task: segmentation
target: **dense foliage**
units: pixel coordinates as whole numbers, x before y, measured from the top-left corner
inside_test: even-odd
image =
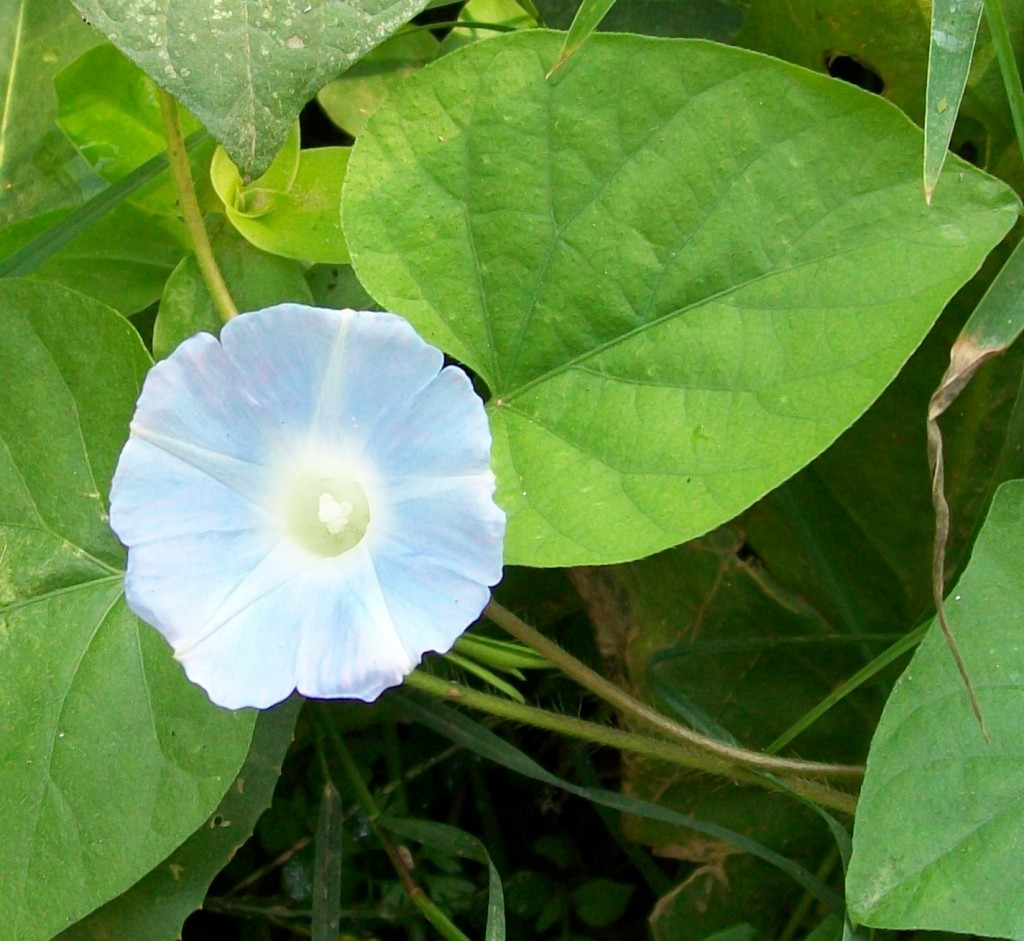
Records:
[[[9,941],[529,938],[545,941],[790,941],[953,932],[1024,940],[1024,743],[1024,457],[1019,354],[1024,251],[1018,251],[1024,100],[1011,37],[1023,35],[1024,5],[1014,0],[826,0],[467,0],[0,0],[0,555],[0,911]],[[274,399],[274,428],[313,427],[325,442],[372,440],[390,490],[388,544],[374,577],[319,578],[381,525],[375,489],[350,540],[351,479],[309,491],[316,532],[280,573],[234,533],[277,525],[256,497],[237,512],[217,488],[240,487],[238,441],[267,442],[243,414]],[[287,331],[293,330],[397,330],[427,366],[398,422],[406,355],[373,340],[365,353]],[[226,657],[189,658],[198,633],[233,605],[259,627]],[[413,646],[389,648],[400,677],[477,617],[504,547],[504,574],[479,618],[445,655],[431,653],[396,688],[373,651],[380,624]],[[276,640],[338,610],[335,638],[304,647],[300,680],[274,655]],[[234,316],[283,304],[255,359],[216,366],[229,339],[268,321]],[[220,444],[178,442],[155,464],[145,447],[166,447],[179,421]],[[266,705],[293,687],[342,695],[229,710],[213,703]],[[183,455],[208,477],[193,489],[173,462]],[[355,418],[380,411],[376,439]],[[435,389],[458,382],[458,405]]]

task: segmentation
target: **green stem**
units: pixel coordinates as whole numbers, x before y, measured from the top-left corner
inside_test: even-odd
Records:
[[[417,670],[406,677],[405,684],[438,698],[520,723],[552,731],[569,737],[662,761],[686,768],[715,774],[743,783],[753,784],[767,788],[792,791],[821,806],[852,814],[856,806],[856,796],[834,789],[820,782],[791,778],[776,782],[768,776],[743,766],[733,759],[663,740],[595,723],[495,696],[436,677]]]
[[[804,715],[765,749],[766,753],[774,753],[784,747],[818,720],[822,715],[872,677],[921,642],[930,624],[926,622],[906,635],[856,673]]]
[[[178,196],[185,224],[191,239],[196,260],[205,283],[221,319],[226,322],[238,313],[215,258],[203,220],[191,174],[175,99],[161,88],[159,94],[161,113],[167,145],[169,166]]]
[[[1009,31],[1000,0],[984,0],[984,6],[1006,91],[1020,152],[1024,156],[1024,94]]]
[[[729,767],[741,767],[782,776],[860,778],[864,772],[863,767],[782,758],[745,749],[710,738],[682,725],[654,710],[594,671],[492,599],[483,613],[522,643],[534,649],[567,675],[625,715],[698,752],[727,762]]]
[[[327,717],[320,715],[320,724],[330,738],[343,771],[367,817],[368,822],[382,845],[408,897],[428,922],[448,941],[470,941],[467,937],[429,897],[412,876],[407,857],[380,823],[381,813],[341,735]]]

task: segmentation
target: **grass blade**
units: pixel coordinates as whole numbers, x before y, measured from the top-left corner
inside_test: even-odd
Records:
[[[932,11],[925,112],[924,187],[926,201],[930,202],[945,160],[967,81],[984,4],[982,0],[934,0]]]
[[[446,853],[473,860],[487,865],[489,873],[488,906],[485,941],[505,941],[505,913],[503,887],[500,876],[485,847],[479,839],[455,827],[434,822],[404,818],[381,817],[377,823],[397,836],[416,841]]]
[[[551,78],[579,49],[608,13],[614,4],[616,0],[582,0],[568,31],[558,58],[547,73],[547,78]]]
[[[972,706],[983,734],[987,738],[983,716],[965,664],[946,618],[943,603],[945,592],[945,561],[951,512],[945,496],[943,442],[938,420],[956,399],[982,364],[1007,349],[1024,330],[1024,310],[1019,303],[1024,295],[1024,242],[1019,242],[975,309],[951,349],[950,364],[930,400],[927,419],[928,456],[932,474],[932,497],[936,520],[932,565],[933,599],[939,624],[970,696]]]
[[[168,168],[167,153],[160,153],[65,215],[60,220],[14,252],[0,260],[0,277],[13,277],[29,275],[44,262],[80,235],[121,202]],[[196,131],[186,140],[186,150],[190,153],[211,138],[207,131]]]
[[[1024,93],[1009,31],[1003,10],[1001,0],[984,0],[986,17],[992,36],[1006,91],[1019,149],[1024,155]]]
[[[787,874],[816,897],[821,903],[842,918],[844,911],[842,899],[802,866],[749,838],[723,827],[685,815],[627,795],[600,789],[580,787],[549,772],[526,755],[475,721],[453,709],[416,695],[396,691],[392,700],[411,717],[453,742],[526,777],[560,789],[598,805],[689,829],[727,842],[769,863]]]
[[[314,881],[312,904],[312,941],[337,941],[340,929],[342,862],[342,838],[343,818],[340,794],[329,780],[325,785],[322,793],[315,840]]]

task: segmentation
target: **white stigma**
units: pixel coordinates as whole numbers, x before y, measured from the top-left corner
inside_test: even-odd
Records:
[[[319,499],[318,510],[318,518],[326,527],[327,531],[332,535],[337,535],[348,527],[353,510],[353,504],[347,501],[339,503],[331,493],[322,493]]]

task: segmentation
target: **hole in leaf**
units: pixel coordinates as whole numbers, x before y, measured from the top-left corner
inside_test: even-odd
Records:
[[[957,155],[973,164],[977,164],[980,152],[978,146],[972,141],[965,141],[957,150]]]
[[[759,557],[755,550],[745,541],[736,551],[736,556],[739,561],[750,564],[755,564],[760,561]]]
[[[986,127],[978,120],[961,114],[957,119],[950,144],[950,149],[959,156],[979,168],[986,168],[989,162],[989,137]]]
[[[829,75],[873,93],[880,94],[884,91],[885,84],[880,75],[872,69],[851,55],[837,52],[826,52],[824,56],[824,64]]]
[[[303,108],[300,114],[300,129],[302,148],[306,149],[331,146],[351,146],[355,139],[346,132],[335,126],[315,97]]]

